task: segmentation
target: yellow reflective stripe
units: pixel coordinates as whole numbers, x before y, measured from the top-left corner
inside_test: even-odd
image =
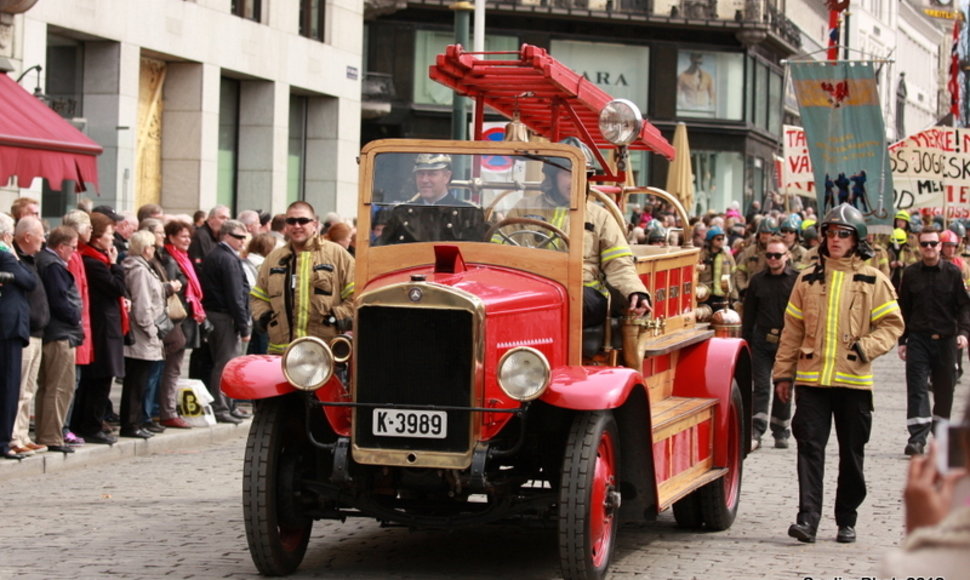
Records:
[[[786,309],[786,313],[794,318],[799,320],[803,320],[804,318],[803,312],[793,304],[789,302]]]
[[[818,382],[819,376],[819,372],[808,372],[796,371],[796,381],[803,382]]]
[[[268,343],[268,347],[267,350],[269,354],[282,354],[288,346],[288,343],[280,344]]]
[[[269,295],[261,287],[256,286],[251,289],[250,295],[254,298],[268,302],[270,301]]]
[[[297,257],[297,264],[296,268],[297,276],[297,287],[294,294],[295,298],[295,327],[290,335],[294,338],[306,336],[309,319],[310,299],[312,279],[312,252],[300,252]]]
[[[608,290],[602,282],[598,280],[594,280],[589,282],[585,282],[584,286],[592,288],[596,290],[605,296],[608,296],[609,294]]]
[[[601,252],[601,265],[613,259],[628,256],[633,256],[633,254],[629,247],[621,246],[617,246],[606,249]]]
[[[894,311],[900,309],[896,300],[892,300],[872,310],[870,320],[873,322]]]
[[[355,282],[351,282],[346,284],[341,292],[341,299],[345,300],[349,298],[354,293],[355,289]]]
[[[714,259],[712,279],[711,285],[712,285],[711,291],[716,296],[723,297],[725,293],[721,286],[721,279],[725,257],[722,251],[715,255]]]
[[[564,230],[568,214],[566,208],[561,207],[557,207],[554,212],[551,223],[555,226],[559,228]]]
[[[865,386],[869,386],[873,385],[873,375],[864,375],[862,376],[836,372],[835,377],[836,381],[856,385]]]
[[[822,384],[831,384],[833,375],[838,344],[838,332],[841,295],[844,278],[844,272],[837,270],[833,270],[832,275],[826,309],[824,340],[824,346],[823,365],[821,379]]]

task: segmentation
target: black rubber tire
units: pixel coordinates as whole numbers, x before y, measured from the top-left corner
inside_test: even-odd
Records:
[[[698,496],[702,515],[706,528],[712,531],[719,531],[729,529],[736,518],[740,499],[744,445],[743,402],[737,380],[733,380],[731,393],[729,414],[728,444],[728,472],[724,477],[705,486],[696,492]]]
[[[246,446],[243,474],[243,510],[247,540],[252,560],[261,574],[269,576],[280,576],[292,573],[303,561],[314,520],[302,516],[296,505],[296,483],[306,468],[312,469],[313,453],[306,436],[303,409],[300,401],[285,397],[261,401],[256,407]]]
[[[697,492],[693,492],[673,504],[673,514],[676,522],[679,527],[689,529],[697,529],[702,527],[704,521]]]
[[[606,576],[615,546],[617,530],[619,526],[619,480],[620,452],[617,427],[612,413],[608,411],[578,413],[572,423],[566,444],[560,482],[558,529],[561,572],[565,579],[598,580]]]

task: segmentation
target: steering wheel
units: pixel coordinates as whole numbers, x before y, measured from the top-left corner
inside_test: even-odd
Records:
[[[531,235],[540,239],[539,243],[527,247],[545,248],[559,239],[568,247],[569,241],[567,234],[557,227],[545,221],[530,218],[516,217],[508,217],[491,226],[484,236],[484,241],[489,242],[496,233],[500,236],[507,245],[524,246],[513,238]],[[510,225],[524,225],[539,229],[521,229],[507,234],[499,230]],[[546,229],[549,233],[539,230]]]

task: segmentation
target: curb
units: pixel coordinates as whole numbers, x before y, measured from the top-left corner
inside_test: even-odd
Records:
[[[0,482],[23,477],[35,476],[68,471],[139,457],[169,452],[189,450],[247,436],[252,419],[246,419],[239,425],[222,423],[206,427],[195,427],[191,429],[170,429],[147,440],[119,437],[118,443],[112,445],[88,444],[75,448],[75,453],[67,454],[56,452],[45,452],[28,457],[20,461],[0,460]]]

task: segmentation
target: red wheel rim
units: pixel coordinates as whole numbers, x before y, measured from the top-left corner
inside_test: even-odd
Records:
[[[592,561],[596,567],[600,567],[606,562],[611,546],[613,527],[615,523],[616,506],[615,501],[616,477],[615,453],[614,442],[609,433],[603,432],[601,436],[597,447],[590,500],[590,514],[589,518],[590,532],[590,548]]]
[[[728,453],[728,464],[729,472],[723,479],[723,483],[725,490],[725,501],[726,505],[729,509],[733,509],[738,499],[738,493],[740,485],[740,480],[741,444],[740,435],[742,428],[738,418],[738,413],[732,403],[729,421],[729,432],[730,436],[727,453]]]

